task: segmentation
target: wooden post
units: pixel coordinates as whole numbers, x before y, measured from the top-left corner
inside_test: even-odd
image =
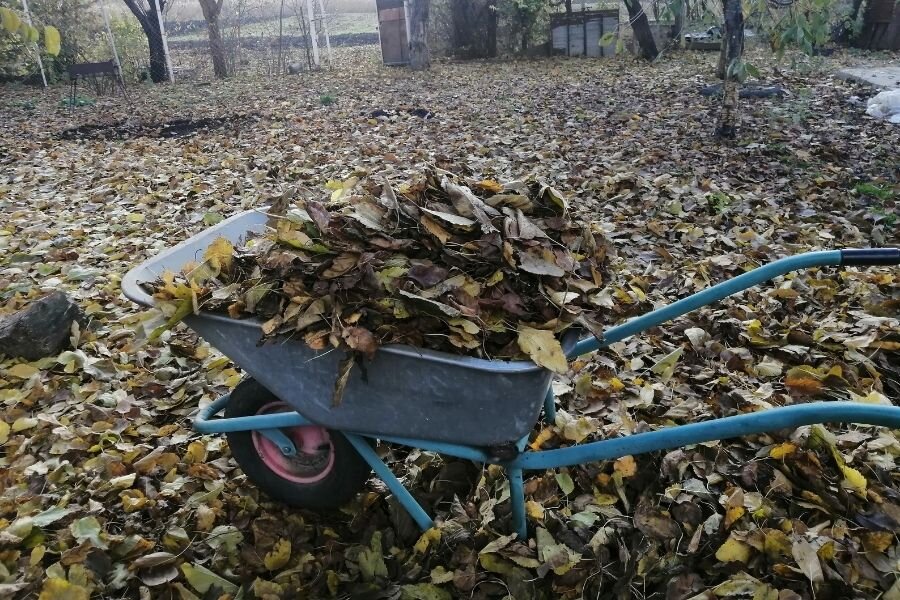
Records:
[[[584,0],[582,3],[582,13],[581,17],[582,21],[583,37],[583,54],[586,58],[588,56],[587,41],[587,20],[585,14],[586,7]]]
[[[422,70],[430,68],[430,56],[427,37],[428,27],[429,6],[430,0],[410,0],[410,10],[407,16],[407,20],[410,25],[407,33],[408,37],[408,55],[410,68],[414,70]]]
[[[381,12],[380,5],[378,0],[376,0],[376,11],[377,25],[376,27],[378,35],[379,41],[379,46],[381,54],[382,60],[382,64],[384,64],[385,59],[383,41],[382,42],[381,29],[382,24],[381,17]]]
[[[601,57],[605,57],[605,48],[602,44],[602,41],[605,34],[604,22],[605,18],[602,12],[599,19],[599,31],[600,55]]]
[[[327,53],[327,57],[329,68],[333,68],[332,54],[332,50],[331,48],[327,22],[327,17],[323,0],[317,0],[321,14],[322,26],[326,44]]]
[[[112,33],[107,11],[106,6],[106,0],[100,0],[100,5],[108,37],[109,44],[113,54],[116,66],[119,72],[119,77],[123,79],[122,69],[114,38]]]
[[[313,59],[313,63],[316,68],[320,68],[320,60],[318,47],[317,32],[315,25],[313,4],[313,0],[306,0],[307,8],[307,15],[309,26],[309,36],[312,49]]]
[[[35,52],[41,75],[44,89],[48,87],[48,84],[42,60],[39,46],[35,42],[34,46]],[[22,3],[26,19],[28,25],[33,27],[32,19],[28,5],[27,0],[22,0]]]

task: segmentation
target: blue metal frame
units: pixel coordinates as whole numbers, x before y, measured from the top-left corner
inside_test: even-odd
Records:
[[[511,461],[499,462],[480,448],[462,445],[394,437],[378,438],[385,441],[485,463],[496,462],[505,467],[509,481],[513,522],[520,539],[527,536],[523,476],[524,470],[539,470],[599,461],[678,447],[818,423],[848,422],[900,428],[900,407],[874,405],[850,402],[815,402],[729,417],[547,451],[524,452],[527,437],[516,444],[520,454]],[[846,251],[836,250],[807,253],[775,261],[610,329],[601,340],[591,338],[580,341],[570,354],[569,358],[591,352],[791,271],[812,267],[841,265]],[[232,418],[214,418],[228,403],[230,396],[225,395],[201,410],[194,422],[194,429],[203,434],[257,430],[277,444],[286,455],[297,451],[292,442],[278,429],[315,424],[295,412]],[[379,436],[350,432],[342,432],[423,530],[434,525],[431,518],[364,439]],[[552,391],[548,391],[544,406],[544,418],[551,423],[555,418],[555,403]]]
[[[806,268],[826,266],[838,266],[842,264],[842,250],[811,252],[789,257],[764,265],[675,302],[605,331],[602,342],[593,337],[580,341],[570,354],[570,358],[582,355],[630,337],[657,325],[669,321],[705,306],[790,272]]]

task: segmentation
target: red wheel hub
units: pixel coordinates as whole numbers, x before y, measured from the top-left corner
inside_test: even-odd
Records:
[[[252,438],[255,449],[265,465],[279,476],[287,480],[303,484],[313,484],[323,479],[333,470],[335,456],[334,447],[327,430],[319,426],[301,426],[280,429],[295,445],[298,453],[294,456],[285,456],[277,445],[256,431],[252,431]],[[262,406],[256,414],[260,415],[294,411],[290,406],[282,402],[273,402]]]

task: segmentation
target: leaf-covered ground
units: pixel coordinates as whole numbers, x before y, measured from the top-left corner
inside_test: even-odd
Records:
[[[37,91],[6,87],[0,97],[0,313],[11,313],[52,288],[69,291],[92,319],[76,337],[77,350],[31,363],[0,361],[0,596],[19,598],[322,598],[718,598],[791,599],[900,598],[900,478],[898,433],[862,426],[804,427],[527,476],[530,540],[509,538],[508,487],[501,470],[402,447],[378,449],[441,524],[423,537],[374,478],[353,503],[327,514],[288,510],[261,497],[231,460],[225,439],[192,434],[189,417],[240,381],[241,372],[206,343],[181,326],[158,342],[147,342],[143,312],[120,295],[119,282],[129,267],[230,214],[268,202],[292,186],[321,196],[326,182],[362,171],[400,177],[432,165],[500,181],[535,173],[569,195],[574,209],[601,223],[615,251],[602,299],[612,324],[781,256],[814,249],[898,244],[898,127],[873,120],[850,97],[865,93],[849,84],[761,65],[765,74],[791,91],[786,99],[747,100],[741,138],[727,146],[711,138],[717,103],[696,93],[712,79],[713,55],[688,53],[648,66],[627,60],[441,64],[423,75],[378,66],[374,48],[345,50],[338,70],[299,78],[130,88],[130,101],[110,97],[70,112],[58,105],[66,90]],[[547,448],[818,399],[900,404],[900,273],[895,269],[826,268],[790,275],[580,360],[556,385],[563,411],[555,427],[536,427],[532,446]],[[198,133],[162,124],[182,119],[209,119]],[[98,123],[116,128],[69,133],[66,129]]]

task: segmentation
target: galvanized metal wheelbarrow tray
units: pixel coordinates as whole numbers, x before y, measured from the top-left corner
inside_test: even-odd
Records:
[[[561,467],[817,423],[852,422],[900,428],[900,406],[880,406],[849,402],[818,402],[789,406],[547,451],[525,451],[526,441],[542,410],[548,422],[555,420],[554,398],[550,388],[553,374],[527,361],[491,361],[396,345],[381,347],[367,368],[365,380],[356,368],[339,407],[331,406],[332,390],[342,352],[315,352],[299,341],[273,342],[260,346],[260,322],[204,313],[187,317],[184,322],[295,411],[235,418],[215,418],[227,405],[231,396],[223,396],[199,412],[193,428],[203,434],[254,431],[274,442],[286,457],[298,451],[283,429],[314,425],[341,432],[423,529],[433,526],[432,520],[373,450],[366,437],[505,467],[510,483],[513,522],[519,537],[527,536],[522,471]],[[570,359],[596,350],[796,269],[831,266],[900,265],[900,248],[815,251],[777,260],[605,331],[603,340],[564,338],[563,347]],[[263,212],[249,211],[234,216],[172,248],[130,271],[122,281],[123,294],[140,305],[153,306],[154,300],[138,284],[155,280],[166,270],[178,271],[186,262],[198,260],[212,241],[221,236],[237,243],[249,233],[263,230],[267,217]],[[498,457],[497,446],[513,450]]]

